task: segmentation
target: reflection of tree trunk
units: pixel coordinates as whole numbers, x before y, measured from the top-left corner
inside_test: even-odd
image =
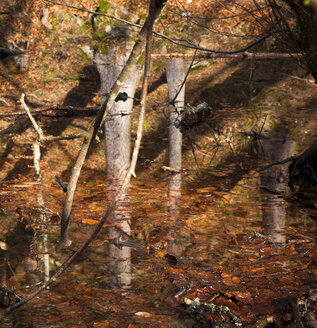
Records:
[[[181,182],[182,174],[174,174],[169,177],[168,194],[169,202],[169,206],[168,211],[169,221],[175,221],[175,228],[180,215],[180,209],[181,187]],[[179,242],[177,237],[178,237],[176,229],[170,229],[167,243],[168,253],[175,256],[180,256],[182,252],[182,246]]]
[[[110,240],[114,240],[118,241],[109,244],[109,257],[110,261],[109,266],[109,285],[113,287],[117,286],[121,288],[129,288],[131,283],[131,247],[121,246],[119,242],[126,240],[125,236],[131,236],[131,230],[129,218],[129,214],[121,208],[121,212],[120,213],[120,207],[112,214],[112,218],[108,221],[114,225],[108,231]]]
[[[168,61],[166,69],[166,73],[168,86],[169,96],[169,103],[173,100],[177,93],[179,93],[175,101],[175,106],[170,105],[169,110],[169,148],[168,152],[169,156],[169,166],[177,169],[181,169],[182,143],[182,135],[179,129],[174,126],[174,122],[178,117],[178,113],[184,106],[185,89],[185,85],[183,86],[181,91],[179,92],[181,86],[185,78],[185,68],[184,59],[179,58]]]
[[[273,242],[285,243],[285,237],[280,232],[285,226],[286,209],[283,205],[283,200],[281,197],[280,193],[284,191],[287,185],[287,168],[284,164],[279,166],[274,166],[260,173],[262,202],[262,209],[263,229],[264,233],[270,237]],[[287,139],[286,133],[285,131],[281,131],[271,136],[271,140],[265,140],[261,141],[263,149],[265,160],[270,163],[284,159],[288,157],[293,153],[295,146],[295,142]],[[283,143],[283,140],[285,136],[287,141]]]

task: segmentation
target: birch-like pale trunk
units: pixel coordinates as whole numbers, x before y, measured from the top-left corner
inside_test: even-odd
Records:
[[[133,99],[142,71],[139,69],[132,71],[129,77],[122,87],[120,92],[126,92],[129,98],[125,102],[121,101],[115,102],[111,108],[105,120],[106,161],[107,179],[111,184],[111,180],[122,180],[127,172],[130,165],[130,159],[131,153],[130,149],[131,145],[130,141],[131,137],[131,115],[133,107]],[[100,76],[101,84],[101,91],[103,95],[103,101],[105,101],[113,86],[126,63],[132,48],[127,43],[126,47],[120,47],[114,46],[109,50],[107,55],[102,55],[98,54],[95,59]]]
[[[131,115],[133,108],[133,99],[142,71],[140,68],[132,71],[129,77],[121,89],[121,92],[125,92],[129,97],[125,102],[119,101],[113,104],[105,120],[106,165],[107,179],[107,195],[109,200],[113,199],[115,192],[126,175],[130,166],[131,149]],[[100,75],[101,85],[101,90],[104,101],[110,92],[112,87],[126,63],[132,48],[131,41],[128,39],[115,44],[108,50],[107,55],[97,54],[95,60]],[[110,242],[108,247],[109,265],[109,285],[113,287],[128,288],[131,282],[131,247],[119,246],[114,242]],[[109,216],[107,221],[109,226],[108,231],[109,240],[116,241],[121,241],[123,231],[128,237],[131,233],[130,216],[128,211],[123,211],[123,206],[127,207],[128,198],[127,194],[123,193],[122,197],[118,202],[116,207]]]
[[[181,169],[182,145],[182,134],[178,128],[176,128],[174,124],[178,117],[180,110],[182,110],[184,106],[185,88],[185,84],[182,86],[186,74],[185,69],[185,61],[181,58],[176,58],[168,61],[166,69],[167,83],[168,85],[169,103],[171,103],[174,99],[178,92],[178,95],[174,101],[174,105],[170,104],[169,106],[169,131],[168,154],[168,166],[177,169]],[[181,91],[179,89],[182,87]]]

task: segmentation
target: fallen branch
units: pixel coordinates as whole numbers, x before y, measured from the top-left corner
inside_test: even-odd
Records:
[[[36,131],[38,133],[39,139],[43,139],[45,138],[42,130],[38,125],[30,112],[30,111],[24,100],[24,98],[25,96],[23,92],[20,99],[21,104],[25,110],[28,116]]]
[[[274,162],[262,167],[262,168],[255,170],[258,172],[264,171],[265,170],[271,167],[278,165],[284,164],[290,162],[299,158],[299,156],[297,155],[293,155],[293,156],[286,158],[286,159]]]
[[[84,133],[80,133],[72,135],[58,136],[45,136],[41,128],[40,128],[35,120],[32,115],[30,110],[26,104],[24,100],[25,96],[23,92],[20,99],[21,104],[25,110],[28,116],[38,135],[39,142],[49,142],[63,140],[67,140],[72,139],[79,138],[84,136]]]
[[[166,166],[162,166],[161,168],[162,170],[167,171],[173,173],[179,173],[186,172],[186,169],[176,169],[172,167]]]
[[[37,109],[30,110],[30,113],[33,114],[41,113],[54,110],[59,110],[73,113],[74,114],[82,114],[95,115],[98,111],[100,107],[78,107],[74,106],[58,105],[52,105],[48,106],[43,106]],[[26,115],[26,111],[19,111],[21,112],[7,113],[0,113],[0,117],[14,117],[19,116]]]
[[[232,59],[254,59],[258,60],[275,59],[286,59],[296,57],[300,57],[303,55],[299,53],[260,53],[243,52],[239,53],[203,53],[195,55],[196,59],[217,59],[221,58]],[[178,58],[191,59],[193,54],[184,53],[186,54],[180,53],[172,53],[168,54],[153,54],[150,56],[154,59],[167,59]]]

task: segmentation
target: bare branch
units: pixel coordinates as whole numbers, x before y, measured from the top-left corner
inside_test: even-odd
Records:
[[[236,59],[255,59],[259,60],[264,59],[286,59],[301,56],[301,53],[258,53],[243,52],[239,53],[232,54],[222,53],[205,53],[196,55],[196,59],[215,59],[219,58]],[[188,58],[192,58],[192,54],[172,53],[168,54],[151,54],[152,58],[168,59],[173,58],[182,58],[186,59]]]
[[[69,8],[74,9],[85,12],[95,15],[104,16],[118,21],[138,28],[142,28],[142,25],[134,23],[124,19],[119,18],[115,16],[104,13],[102,13],[95,11],[90,10],[83,7],[82,8],[80,7],[70,5],[65,2],[64,3],[60,3],[52,0],[43,0],[45,1],[56,5],[63,6]]]
[[[58,136],[46,136],[42,139],[40,139],[40,142],[50,142],[64,140],[73,140],[73,139],[85,137],[86,133],[87,132],[82,132],[84,133],[79,133],[70,135]]]
[[[45,136],[42,130],[38,125],[32,115],[29,109],[24,100],[25,96],[23,92],[20,99],[21,104],[24,108],[38,135],[39,142],[49,142],[63,140],[68,140],[82,137],[86,134],[84,133],[80,133],[72,135],[58,136]]]
[[[20,101],[23,107],[27,113],[28,116],[36,131],[38,133],[39,139],[43,139],[45,138],[42,130],[38,125],[30,112],[30,111],[24,100],[24,98],[25,96],[23,92],[20,99]]]

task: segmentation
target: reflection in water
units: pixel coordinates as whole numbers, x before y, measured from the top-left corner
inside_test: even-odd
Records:
[[[182,175],[180,173],[169,176],[168,192],[169,204],[168,213],[169,221],[171,227],[175,227],[169,230],[168,238],[167,247],[168,254],[176,256],[180,256],[182,252],[182,246],[179,242],[177,236],[178,238],[178,231],[176,231],[176,227],[178,226],[177,222],[181,216],[180,217],[181,194],[181,183]],[[175,224],[171,224],[171,222],[175,222]]]
[[[128,198],[126,194],[122,196],[122,200],[118,203],[115,209],[107,221],[110,226],[108,230],[109,244],[109,261],[110,259],[109,268],[109,285],[113,287],[117,286],[121,288],[129,288],[131,284],[131,248],[123,245],[124,241],[128,240],[131,233],[130,219],[130,214],[127,210],[128,206]]]
[[[262,205],[263,232],[268,236],[269,236],[272,242],[285,243],[285,236],[280,232],[285,228],[286,209],[283,205],[284,201],[281,195],[287,187],[287,178],[288,174],[286,165],[277,165],[265,170],[260,173]],[[287,131],[279,131],[271,136],[271,140],[265,140],[261,141],[263,148],[263,158],[269,163],[278,161],[287,158],[293,154],[296,142],[288,139]]]
[[[49,258],[48,243],[48,235],[46,231],[45,232],[45,228],[47,224],[47,219],[46,214],[43,210],[39,215],[41,224],[44,229],[42,235],[42,242],[41,249],[43,256],[42,261],[43,259],[43,265],[44,281],[48,281],[50,277],[50,269],[49,262],[50,256]],[[41,192],[38,196],[38,203],[42,209],[43,207],[44,209],[44,202],[43,197]]]
[[[18,222],[13,230],[7,233],[6,238],[6,250],[2,252],[0,262],[2,263],[1,268],[1,282],[2,286],[6,286],[8,280],[18,272],[21,265],[25,268],[24,269],[26,280],[26,284],[31,285],[35,283],[39,282],[39,275],[37,261],[36,257],[32,256],[31,251],[31,247],[33,240],[33,236],[34,234],[32,229],[28,227],[26,221],[18,221]]]

